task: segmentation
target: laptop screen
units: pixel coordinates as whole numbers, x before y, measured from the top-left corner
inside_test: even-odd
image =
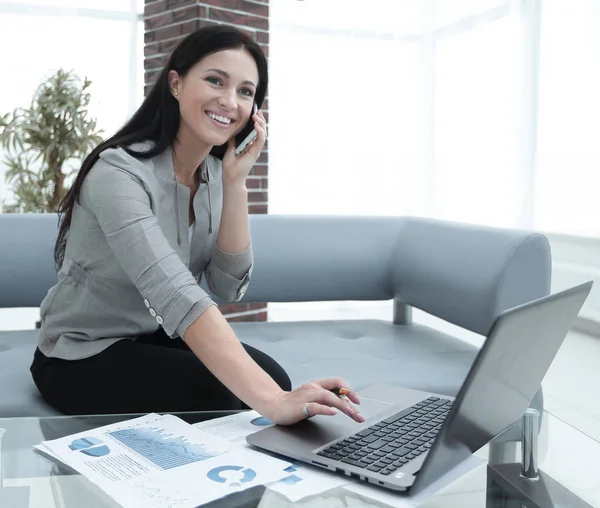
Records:
[[[540,387],[541,383],[590,291],[592,283],[588,283],[545,297],[504,312],[496,320],[484,344],[478,354],[441,429],[436,442],[422,466],[414,487],[418,489],[418,484],[427,484],[430,476],[438,477],[482,447],[521,418]]]

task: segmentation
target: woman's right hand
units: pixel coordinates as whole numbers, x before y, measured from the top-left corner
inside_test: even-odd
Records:
[[[359,423],[363,422],[364,418],[353,404],[360,404],[359,398],[349,385],[341,378],[335,377],[309,382],[290,392],[283,391],[274,398],[262,412],[264,416],[279,425],[290,425],[316,415],[335,415],[340,410]],[[344,388],[348,391],[347,398],[340,397],[330,390]],[[307,415],[303,412],[306,403]]]

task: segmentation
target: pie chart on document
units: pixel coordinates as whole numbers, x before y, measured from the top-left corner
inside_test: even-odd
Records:
[[[213,481],[219,483],[227,484],[232,487],[240,486],[241,484],[252,481],[256,476],[256,472],[249,468],[245,468],[241,466],[233,465],[225,465],[216,467],[207,472],[207,477]]]
[[[273,425],[273,422],[266,418],[261,416],[261,417],[254,418],[250,423],[255,426],[264,427]]]

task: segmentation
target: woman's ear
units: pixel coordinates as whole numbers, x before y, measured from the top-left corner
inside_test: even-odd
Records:
[[[168,78],[169,88],[172,94],[176,97],[178,96],[180,83],[180,79],[178,74],[177,71],[171,70],[168,74]]]

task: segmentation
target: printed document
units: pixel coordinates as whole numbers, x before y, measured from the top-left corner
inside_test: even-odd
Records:
[[[289,475],[285,470],[291,463],[266,455],[259,455],[188,424],[175,416],[151,414],[143,417],[91,430],[59,439],[43,442],[35,448],[61,462],[85,476],[125,507],[192,508],[238,491],[276,481]]]
[[[269,484],[269,489],[284,495],[293,503],[307,496],[318,494],[349,483],[351,479],[337,474],[300,463],[293,463],[284,469],[285,477],[273,484]],[[202,422],[193,425],[198,429],[247,448],[250,452],[260,456],[266,455],[260,451],[256,451],[246,443],[246,436],[268,426],[273,425],[269,420],[261,416],[255,411],[248,411],[228,416]]]

